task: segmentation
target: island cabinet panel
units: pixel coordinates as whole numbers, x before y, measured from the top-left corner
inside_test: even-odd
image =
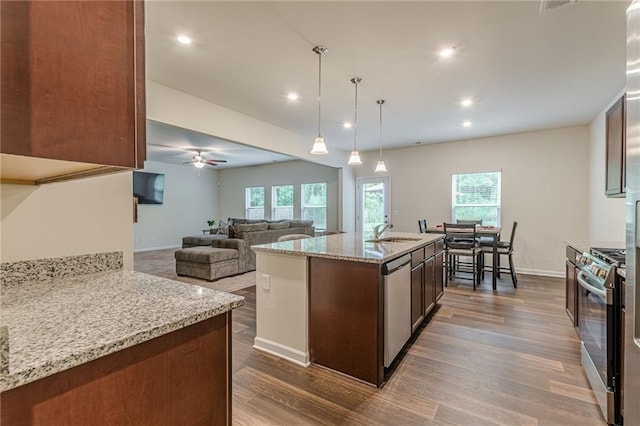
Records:
[[[32,1],[3,2],[0,8],[2,44],[1,152],[5,154],[96,164],[128,168],[143,168],[146,150],[145,136],[144,5],[143,1],[121,1],[74,1],[66,2]]]
[[[434,273],[435,278],[435,282],[436,302],[443,296],[444,292],[444,253],[442,252],[442,248],[436,250],[438,253],[435,258]]]
[[[418,328],[424,317],[423,300],[424,302],[424,263],[420,263],[411,269],[411,314],[412,332]]]
[[[435,259],[436,257],[432,256],[425,261],[425,281],[424,302],[425,316],[432,311],[435,306],[436,300],[436,291],[434,271]]]
[[[384,378],[384,343],[383,339],[384,325],[384,289],[380,267],[377,263],[353,262],[325,258],[309,257],[309,349],[310,361],[354,377],[377,386],[382,385]]]
[[[92,424],[129,425],[174,425],[181,424],[204,425],[231,425],[231,312],[223,314],[81,365],[1,393],[1,425],[88,425]]]

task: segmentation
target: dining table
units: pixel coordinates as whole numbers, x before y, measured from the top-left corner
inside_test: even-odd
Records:
[[[498,246],[498,242],[500,238],[501,228],[500,226],[476,226],[476,233],[480,236],[490,237],[492,241],[492,287],[495,292],[497,289],[497,279],[499,272],[499,256],[497,250]],[[444,234],[444,225],[428,226],[426,233],[435,233]]]

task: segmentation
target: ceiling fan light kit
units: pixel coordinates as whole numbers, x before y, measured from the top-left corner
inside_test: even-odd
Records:
[[[355,86],[355,92],[354,115],[354,122],[353,126],[354,132],[354,143],[352,152],[348,161],[348,165],[360,165],[362,164],[357,147],[357,135],[358,113],[358,84],[363,80],[359,77],[355,77],[350,80]]]
[[[328,51],[327,47],[323,46],[317,46],[313,48],[313,52],[317,54],[319,59],[318,87],[318,135],[315,140],[311,152],[311,154],[321,155],[328,154],[328,151],[324,139],[321,134],[321,72],[322,68],[321,61],[322,55]]]
[[[379,159],[377,163],[376,167],[374,171],[379,173],[388,172],[382,156],[382,106],[385,102],[385,100],[381,99],[376,101],[379,106]]]
[[[182,164],[194,164],[195,167],[199,169],[203,168],[206,165],[215,166],[219,165],[216,163],[226,163],[226,160],[221,160],[205,159],[202,155],[199,149],[196,154],[192,156],[192,160]]]

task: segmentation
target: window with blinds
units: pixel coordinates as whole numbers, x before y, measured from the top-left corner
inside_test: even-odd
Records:
[[[251,219],[264,219],[265,193],[264,187],[247,187],[245,190],[245,204],[246,218]]]
[[[452,222],[456,223],[459,220],[481,220],[482,225],[489,226],[500,226],[501,218],[501,172],[488,172],[486,173],[476,173],[456,174],[452,175]]]
[[[326,229],[327,215],[327,209],[326,205],[327,201],[327,183],[311,183],[301,185],[302,200],[301,205],[301,218],[304,220],[313,220],[317,230],[322,230]]]
[[[294,185],[285,185],[281,186],[272,186],[272,211],[271,220],[294,219]]]

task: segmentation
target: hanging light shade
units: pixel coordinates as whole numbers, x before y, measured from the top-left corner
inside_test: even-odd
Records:
[[[354,142],[353,149],[350,155],[348,162],[349,165],[360,165],[362,164],[359,153],[357,149],[357,122],[358,98],[358,84],[363,80],[359,77],[355,77],[350,80],[355,86],[355,95],[354,118],[354,122],[353,126],[354,132]]]
[[[200,169],[204,167],[205,166],[205,162],[204,162],[200,160],[199,160],[194,163],[194,164],[196,168]]]
[[[377,101],[379,108],[379,159],[377,163],[376,167],[374,171],[377,172],[388,172],[382,156],[382,106],[385,102],[385,100],[381,99]]]
[[[326,53],[329,50],[324,46],[317,46],[313,48],[313,52],[317,54],[319,59],[318,100],[318,134],[314,142],[311,152],[311,154],[317,154],[319,155],[328,154],[328,152],[324,139],[321,134],[321,69],[322,71],[321,61],[322,55]]]

